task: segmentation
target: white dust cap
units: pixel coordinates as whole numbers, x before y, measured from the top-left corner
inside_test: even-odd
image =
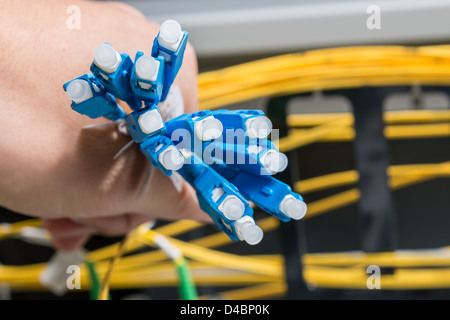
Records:
[[[262,229],[258,226],[257,225],[245,224],[242,229],[241,232],[245,241],[249,244],[251,245],[255,245],[259,243],[262,239],[263,237],[263,233]]]
[[[99,68],[108,73],[111,73],[115,72],[121,61],[121,57],[119,53],[110,45],[105,42],[97,47],[94,53],[94,62]]]
[[[198,138],[203,141],[206,141],[219,138],[221,135],[223,131],[223,126],[221,122],[217,119],[212,116],[210,116],[202,120],[198,121],[194,124],[194,130]]]
[[[260,157],[260,162],[269,173],[272,174],[283,171],[285,170],[288,164],[288,159],[286,155],[277,151],[273,149],[270,149]]]
[[[161,116],[157,109],[151,109],[139,116],[138,121],[139,126],[142,132],[146,133],[148,134],[156,131],[164,127],[164,124]]]
[[[265,138],[271,133],[272,129],[272,123],[269,118],[268,118],[264,116],[259,116],[248,119],[245,123],[246,131],[246,132],[249,138],[253,139],[256,138],[262,139]]]
[[[299,220],[305,216],[307,211],[307,207],[306,203],[298,199],[291,195],[288,195],[284,197],[284,198],[281,202],[279,207],[280,211],[286,215],[286,216],[295,220]]]
[[[156,81],[160,64],[160,62],[151,56],[147,55],[144,55],[137,59],[137,60],[135,64],[135,72],[138,78],[151,81]]]
[[[158,42],[160,45],[173,51],[176,51],[179,43],[183,35],[183,33],[180,25],[177,21],[173,20],[166,20],[161,24],[160,28],[160,32],[158,38]]]
[[[235,229],[237,234],[240,239],[246,242],[251,245],[256,245],[262,240],[263,236],[263,232],[261,228],[255,224],[254,220],[250,216],[245,216],[235,222]]]
[[[227,219],[232,220],[237,220],[237,219],[241,218],[245,211],[245,206],[243,202],[237,197],[233,195],[228,195],[222,202],[219,206],[218,208],[224,215]]]
[[[184,158],[183,156],[178,150],[175,146],[169,145],[171,146],[167,147],[164,151],[162,151],[158,158],[163,167],[167,169],[168,170],[172,170],[176,171],[178,170],[183,166],[184,162]]]
[[[77,79],[70,82],[67,87],[66,90],[68,96],[73,102],[78,103],[85,101],[93,97],[93,94],[91,88],[89,84],[86,80],[78,79]]]

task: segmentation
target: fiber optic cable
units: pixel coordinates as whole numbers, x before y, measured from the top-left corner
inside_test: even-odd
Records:
[[[198,261],[202,261],[209,264],[240,270],[245,270],[256,274],[269,275],[273,275],[281,272],[276,264],[266,263],[262,266],[258,259],[254,259],[250,257],[244,256],[240,257],[235,255],[217,251],[195,245],[191,243],[187,243],[173,238],[167,237],[167,239],[177,247],[182,252],[184,256]],[[150,230],[145,233],[141,234],[142,240],[152,242],[152,230]]]
[[[110,285],[109,283],[111,275],[114,269],[114,267],[117,262],[122,256],[126,251],[126,247],[128,239],[127,235],[119,244],[118,249],[116,254],[111,260],[110,264],[106,273],[101,283],[100,292],[99,290],[98,300],[109,300],[109,289]]]
[[[294,184],[294,188],[298,191],[304,194],[331,188],[354,184],[359,180],[359,174],[355,169],[347,171],[329,174],[299,181]],[[450,176],[450,161],[434,164],[395,165],[389,166],[386,173],[394,180],[393,184],[395,185],[396,177],[405,176],[422,176],[423,178],[430,177],[446,177]]]
[[[435,138],[439,138],[450,137],[450,123],[440,123],[438,124],[416,125],[390,125],[385,127],[384,132],[386,138],[390,140],[401,139],[412,139]],[[302,147],[313,143],[330,142],[340,142],[353,141],[355,134],[353,127],[346,127],[342,126],[331,129],[327,132],[323,132],[321,139],[315,141],[312,139],[308,140],[301,138],[304,136],[309,137],[308,131],[309,129],[296,129],[290,130],[288,136],[281,138],[279,142],[282,147],[292,149],[296,147]]]
[[[209,109],[256,98],[306,92],[313,92],[320,90],[351,88],[367,86],[416,85],[449,85],[450,81],[448,76],[450,63],[449,54],[450,50],[448,46],[410,47],[388,46],[356,47],[316,50],[298,54],[290,54],[264,59],[214,71],[204,73],[199,75],[199,96],[201,109]]]
[[[153,244],[158,246],[173,262],[178,275],[179,281],[179,285],[180,297],[184,300],[195,300],[198,298],[196,288],[193,281],[189,268],[189,263],[184,257],[181,250],[171,243],[172,242],[162,235],[147,230],[145,239],[151,241]]]
[[[384,111],[383,118],[386,124],[400,124],[423,123],[443,122],[450,121],[450,110],[403,110],[401,111]],[[342,119],[346,119],[344,126],[352,126],[354,123],[354,117],[352,113],[311,113],[309,114],[291,114],[287,116],[286,122],[288,126],[292,128],[301,127],[311,127],[323,124],[335,120]]]
[[[26,220],[13,223],[1,223],[0,226],[0,240],[6,238],[17,235],[21,233],[24,227],[41,227],[41,223],[40,220],[36,219],[28,219]]]
[[[450,66],[450,46],[435,46],[412,48],[388,46],[318,50],[303,54],[282,56],[237,66],[217,72],[200,75],[200,108],[213,108],[235,102],[248,100],[255,97],[369,85],[430,84],[450,84],[448,74]],[[358,260],[351,254],[343,255],[340,262],[331,254],[317,255],[305,254],[305,278],[307,282],[322,287],[354,288],[364,286],[367,275],[364,269],[353,267],[341,271],[342,265],[350,266],[374,262],[400,267],[437,266],[445,267],[448,263],[446,256],[429,257],[425,251],[420,251],[407,263],[403,256],[387,254],[382,261],[380,257],[366,256]],[[168,270],[169,265],[163,264],[164,258],[162,252],[153,252],[148,255],[142,255],[123,257],[116,265],[110,280],[111,287],[127,287],[175,283],[175,279],[152,279],[143,281],[142,273],[151,270]],[[395,277],[382,277],[387,288],[433,288],[450,286],[449,270],[418,269],[414,270],[396,270]],[[252,274],[255,270],[250,263],[237,274],[199,279],[200,283],[204,281],[216,281],[222,283],[248,275],[248,283],[266,280],[267,284],[258,284],[260,290],[267,288],[279,293],[283,292],[284,282],[274,279],[281,279],[282,273],[281,262],[270,262],[257,257],[252,257],[246,262],[270,264],[271,273]],[[351,122],[329,124],[338,119],[331,115],[327,117],[308,125],[302,124],[290,125],[294,127],[323,126],[313,131],[290,131],[296,135],[294,143],[282,145],[286,150],[312,143],[331,139],[329,131],[346,129],[339,139],[352,139]],[[400,167],[389,167],[390,186],[394,189],[438,177],[448,176],[448,163],[412,168],[402,172]],[[194,247],[180,245],[193,258],[205,257],[201,263],[208,264],[215,258],[219,258],[215,268],[230,267],[235,263],[233,255],[229,256],[212,251],[197,249],[208,244],[207,239],[214,240],[209,244],[214,248],[227,243],[220,235],[212,235],[193,241]],[[21,267],[0,266],[0,281],[11,281],[13,287],[42,289],[36,280],[43,263]],[[311,203],[306,219],[359,200],[359,190],[352,189],[343,193]],[[328,185],[323,183],[326,176],[314,178],[309,181],[305,180],[295,185],[305,193],[334,186],[354,184],[358,180],[357,172],[335,173]],[[429,129],[436,128],[435,136],[446,136],[446,126],[437,126],[403,128],[386,126],[387,137],[408,137],[407,129],[417,137],[432,136]],[[387,112],[387,123],[404,124],[410,122],[440,122],[449,120],[444,111],[439,120],[438,115],[413,113],[408,116]],[[89,253],[89,257],[98,262],[101,275],[107,267],[105,260],[116,255],[118,244]],[[185,221],[165,226],[168,233],[175,235],[203,225]],[[236,296],[257,296],[257,287],[234,291]],[[16,224],[17,230],[0,233],[0,238],[9,237],[20,228]],[[142,243],[135,241],[127,253],[142,247]],[[265,218],[270,229],[277,225],[271,218]],[[403,129],[391,134],[388,128]],[[194,275],[198,266],[195,262],[192,269]],[[219,265],[223,258],[225,265]],[[438,283],[439,276],[442,281]]]
[[[93,300],[97,300],[99,296],[100,293],[101,283],[97,273],[95,263],[88,261],[87,260],[85,264],[89,272],[89,276],[90,288],[89,293],[90,291],[90,299]]]

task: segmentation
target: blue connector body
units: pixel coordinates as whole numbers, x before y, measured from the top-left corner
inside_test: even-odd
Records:
[[[94,60],[92,63],[90,69],[92,73],[101,83],[106,89],[110,93],[119,99],[126,102],[133,110],[137,110],[142,107],[142,103],[135,96],[131,88],[130,84],[130,80],[133,64],[133,62],[127,53],[120,53],[121,61],[117,68],[114,72],[110,73],[103,70],[96,65]]]
[[[211,217],[217,226],[218,226],[234,241],[239,240],[237,233],[234,226],[235,221],[246,216],[253,217],[253,210],[245,199],[239,194],[239,190],[228,181],[200,159],[197,155],[193,154],[188,160],[188,165],[184,165],[179,172],[186,181],[195,188],[200,207]],[[221,205],[230,197],[236,197],[241,203],[240,213],[239,217],[232,217],[225,209],[221,209]]]
[[[71,106],[73,110],[81,114],[86,115],[91,118],[96,119],[94,118],[104,117],[110,120],[115,121],[125,118],[126,114],[124,111],[117,103],[114,96],[107,92],[98,80],[91,74],[86,74],[73,80],[78,80],[86,81],[89,85],[92,96],[87,100],[76,103],[73,100]],[[71,80],[63,85],[64,90],[66,91]]]
[[[241,170],[258,176],[261,175],[271,175],[275,173],[267,169],[264,157],[268,151],[274,151],[277,153],[279,152],[270,140],[254,141],[254,144],[244,144],[237,142],[233,143],[233,140],[226,140],[226,142],[218,141],[204,142],[202,153],[204,160],[207,164],[215,163],[220,164],[225,163],[229,165],[233,165],[233,168]]]
[[[200,110],[202,111],[198,111],[188,114],[183,114],[169,121],[166,125],[168,134],[172,135],[175,130],[181,129],[192,130],[193,133],[194,131],[194,127],[195,121],[198,121],[204,119],[209,116],[212,116],[212,112],[209,110]]]
[[[138,59],[142,57],[145,53],[138,51],[135,58],[135,63],[132,69],[130,80],[131,88],[137,98],[151,104],[158,104],[160,100],[162,95],[163,85],[165,77],[165,61],[160,57],[153,58],[159,63],[158,71],[155,79],[151,80],[139,78],[136,74],[135,66]]]
[[[166,76],[164,80],[164,84],[162,93],[161,97],[161,101],[164,101],[166,98],[170,88],[182,64],[185,50],[187,45],[188,39],[188,32],[183,30],[183,35],[181,40],[178,46],[175,51],[172,50],[161,45],[158,40],[160,33],[154,40],[152,50],[152,56],[156,58],[161,56],[166,62]]]
[[[142,152],[151,162],[155,167],[162,171],[165,175],[169,176],[172,174],[172,170],[170,170],[164,167],[158,157],[171,146],[173,145],[172,141],[167,137],[163,135],[154,135],[147,139],[142,143],[140,144],[140,148]]]
[[[199,129],[196,130],[196,123],[203,121],[208,118],[210,119],[212,115],[211,111],[207,110],[202,110],[189,114],[185,114],[181,115],[176,118],[171,120],[166,123],[167,132],[166,134],[176,143],[178,148],[188,149],[201,156],[205,147],[210,140],[202,140],[199,134]],[[221,131],[220,135],[223,133]]]
[[[280,181],[268,175],[256,175],[221,164],[213,164],[212,167],[226,179],[238,188],[243,196],[255,203],[259,207],[265,211],[270,213],[277,218],[285,222],[292,220],[283,213],[280,210],[280,204],[283,198],[287,195],[291,195],[297,199],[303,201],[302,197],[292,191],[291,187]]]
[[[156,105],[151,105],[153,106],[143,108],[139,110],[134,111],[127,115],[125,119],[128,131],[132,138],[136,143],[141,143],[152,136],[159,134],[164,134],[166,131],[166,127],[165,127],[158,109],[157,109]],[[145,115],[149,115],[151,114],[153,115],[152,119],[148,120],[152,122],[150,126],[146,127],[143,122]]]
[[[264,112],[261,110],[212,110],[212,115],[223,123],[224,133],[228,130],[231,132],[235,132],[239,130],[245,131],[246,129],[245,123],[248,119],[259,116],[265,116]],[[244,135],[248,139],[243,143],[249,143],[248,136]],[[236,140],[238,144],[241,141]]]

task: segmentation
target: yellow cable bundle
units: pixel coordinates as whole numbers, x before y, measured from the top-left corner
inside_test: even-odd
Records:
[[[384,47],[359,47],[317,50],[299,54],[291,54],[257,61],[199,75],[200,109],[210,109],[254,98],[292,93],[373,85],[415,85],[419,84],[450,85],[450,46],[435,46],[412,48],[388,46]],[[230,243],[230,239],[222,233],[213,234],[187,243],[177,240],[175,236],[204,225],[193,221],[178,221],[157,229],[130,235],[126,248],[117,243],[88,253],[87,259],[96,263],[99,274],[103,276],[104,282],[101,298],[106,300],[108,288],[135,288],[147,286],[177,285],[172,263],[168,262],[165,254],[159,250],[140,253],[132,253],[147,244],[153,244],[156,233],[164,235],[187,257],[192,260],[192,273],[196,283],[228,285],[245,284],[252,286],[223,293],[222,297],[239,299],[276,297],[285,293],[282,255],[258,256],[238,256],[211,249]],[[450,260],[447,248],[438,251],[392,252],[373,254],[358,253],[322,254],[305,254],[303,261],[305,268],[304,277],[309,284],[321,287],[352,288],[362,288],[366,286],[367,273],[363,266],[370,264],[396,267],[396,273],[382,278],[386,289],[450,287]],[[323,141],[339,141],[353,139],[353,118],[351,114],[321,114],[317,115],[288,116],[287,122],[291,129],[288,136],[278,141],[281,152]],[[446,111],[411,111],[385,112],[387,138],[450,137],[450,113]],[[390,186],[394,189],[435,178],[450,176],[450,161],[445,163],[392,166],[388,169]],[[5,283],[15,288],[43,290],[37,278],[46,264],[41,263],[27,266],[0,266],[0,283]],[[359,180],[357,171],[347,171],[301,181],[294,185],[294,189],[304,194],[338,186],[353,185]],[[308,204],[307,219],[358,201],[360,195],[357,187]],[[15,236],[26,226],[40,226],[36,219],[0,228],[0,239]],[[280,224],[277,219],[269,217],[257,222],[266,231],[274,230]],[[89,278],[82,276],[83,289],[89,287]],[[441,268],[437,270],[419,269],[432,266]],[[108,259],[113,259],[114,264],[109,264]]]
[[[450,85],[450,46],[439,46],[408,47],[396,46],[376,46],[337,48],[316,50],[302,53],[284,55],[242,64],[220,70],[203,73],[199,77],[199,109],[213,109],[231,104],[256,98],[332,89],[353,88],[365,86],[416,85]]]

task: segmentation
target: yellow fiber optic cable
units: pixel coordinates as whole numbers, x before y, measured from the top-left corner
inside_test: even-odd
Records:
[[[266,263],[263,265],[260,264],[259,260],[244,256],[245,257],[238,257],[232,254],[225,253],[209,249],[168,237],[169,240],[178,248],[182,251],[183,255],[194,260],[201,261],[214,265],[218,265],[224,267],[241,270],[244,270],[258,274],[271,275],[275,275],[280,271],[276,263]],[[151,245],[154,231],[149,230],[145,233],[141,234],[143,241],[149,242]]]
[[[197,239],[190,241],[195,245],[208,248],[213,248],[225,245],[226,244],[232,243],[232,241],[227,235],[222,232],[219,232],[214,234],[210,235]],[[271,217],[267,217],[257,221],[259,227],[265,232],[269,232],[277,228],[280,224],[280,220]]]
[[[233,102],[244,101],[253,98],[292,93],[331,89],[348,88],[370,85],[427,85],[450,84],[450,46],[432,46],[413,48],[388,46],[328,49],[271,58],[200,75],[199,84],[201,108],[216,108]],[[222,233],[195,240],[193,244],[173,239],[186,255],[195,260],[192,265],[193,274],[210,266],[213,276],[205,277],[197,276],[196,281],[206,284],[210,281],[223,284],[238,283],[257,284],[263,293],[266,287],[279,293],[283,292],[283,269],[280,257],[241,257],[206,249],[208,240],[212,240],[209,246],[217,247],[228,241]],[[447,266],[448,256],[419,251],[412,255],[387,253],[383,256],[357,256],[347,253],[339,257],[331,254],[315,255],[309,254],[304,257],[305,277],[309,283],[319,286],[345,288],[365,287],[367,275],[361,266],[371,262],[398,267]],[[151,252],[142,254],[131,255],[118,260],[109,280],[110,287],[137,287],[145,285],[175,285],[175,278],[161,252]],[[399,270],[391,276],[383,276],[382,281],[388,289],[450,287],[450,275],[448,269],[431,270],[427,269]],[[449,163],[405,168],[389,167],[390,186],[394,189],[438,177],[448,176]],[[342,123],[340,118],[328,117],[309,125],[316,127],[281,142],[282,151],[330,138],[330,132],[336,130],[351,129],[352,120]],[[0,266],[0,281],[10,282],[15,287],[42,289],[37,280],[43,264],[26,266]],[[359,190],[353,188],[343,193],[311,203],[307,218],[356,202],[359,198]],[[432,126],[386,127],[386,136],[430,136],[430,129],[436,129],[435,135],[445,134],[446,127],[438,123]],[[315,181],[306,181],[299,189],[313,190],[355,183],[358,178],[356,172],[335,173],[328,185],[320,181],[323,177],[317,177]],[[445,115],[439,120],[437,114],[412,113],[403,115],[386,113],[386,121],[391,124],[419,123],[449,121]],[[98,262],[99,273],[105,275],[108,269],[107,259],[114,257],[120,245],[114,245],[90,253],[89,257]],[[160,232],[175,235],[198,227],[203,224],[184,222],[169,224]],[[234,291],[235,296],[258,296],[257,287]],[[268,230],[272,230],[280,223],[273,218],[265,218]],[[142,247],[142,243],[133,239],[128,252]],[[217,274],[221,270],[232,270],[236,273]],[[13,234],[8,232],[0,235],[8,236]],[[296,123],[295,127],[308,126]],[[150,274],[156,278],[145,278]],[[346,137],[352,137],[347,130]]]
[[[177,272],[178,280],[178,286],[180,298],[186,300],[196,300],[198,297],[196,288],[193,282],[188,260],[184,257],[181,251],[177,246],[173,244],[171,240],[159,233],[153,232],[140,231],[141,227],[137,229],[136,236],[139,237],[139,233],[147,233],[146,240],[151,240],[153,245],[161,249],[173,262],[175,268]]]
[[[450,265],[449,249],[445,249],[414,252],[361,253],[346,253],[306,254],[304,258],[304,265],[315,273],[309,275],[308,281],[322,287],[330,286],[324,277],[333,278],[334,275],[341,270],[333,267],[353,266],[366,266],[370,264],[376,264],[380,266],[409,267],[434,266],[439,266],[444,267]],[[110,279],[112,287],[117,288],[153,286],[172,285],[176,282],[174,277],[167,274],[155,273],[150,270],[146,271],[137,271],[125,273],[115,272]],[[247,284],[277,281],[277,279],[281,279],[281,274],[275,275],[271,277],[262,275],[240,274],[230,274],[225,272],[219,276],[197,276],[196,281],[203,284],[215,284],[226,285]],[[355,287],[354,280],[347,278],[355,273],[351,269],[352,272],[345,272],[347,284],[343,287]],[[417,282],[412,279],[409,288],[423,288],[423,283]],[[433,276],[434,269],[428,269],[426,273],[425,270],[420,271],[421,277],[428,276]],[[450,282],[450,277],[447,276],[443,281],[442,287],[448,286]],[[192,269],[194,274],[197,267],[193,265]],[[341,283],[345,279],[340,279],[337,283]],[[331,285],[336,282],[334,278]],[[14,287],[19,287],[16,282]],[[30,287],[30,282],[25,287]],[[391,286],[397,285],[392,282]]]
[[[287,136],[272,142],[279,147],[280,152],[285,152],[318,142],[323,141],[346,141],[353,140],[355,134],[354,129],[344,125],[349,121],[345,118],[330,121],[309,129],[296,129],[290,130]],[[439,137],[446,137],[450,136],[450,123],[437,124],[421,124],[409,125],[387,126],[384,131],[387,139]]]
[[[0,240],[4,238],[7,238],[15,235],[21,232],[21,230],[25,227],[41,227],[41,223],[40,220],[36,219],[28,219],[26,220],[13,223],[0,223]]]
[[[386,124],[424,123],[450,121],[450,110],[402,110],[400,111],[388,111],[384,112],[383,117]],[[346,119],[345,126],[352,126],[354,122],[354,117],[352,113],[312,113],[308,114],[291,114],[287,116],[286,122],[289,127],[312,127],[336,120],[341,119]]]
[[[391,125],[384,128],[384,133],[387,139],[391,140],[406,139],[440,138],[446,137],[450,137],[450,123],[443,123],[445,124],[417,125]],[[292,143],[288,146],[289,150],[285,149],[285,152],[293,149],[296,147],[302,147],[312,143],[331,142],[341,142],[352,141],[355,136],[355,130],[351,127],[345,127],[343,126],[339,128],[337,126],[334,130],[330,129],[328,133],[324,132],[323,136],[315,141],[311,139],[305,141],[302,137],[304,135],[308,135],[309,129],[296,129],[290,130],[287,138],[281,138],[280,143],[284,139]]]
[[[422,165],[409,165],[409,169],[413,169],[418,170],[422,168],[422,174],[434,174],[437,172],[434,170],[429,170],[433,168],[433,167],[429,165],[428,164],[428,168],[427,168]],[[448,170],[448,165],[447,163],[447,167],[442,166]],[[403,171],[405,171],[405,168],[403,168]],[[436,165],[432,165],[435,167],[436,167]],[[13,273],[16,273],[14,270]],[[394,168],[394,172],[395,174],[395,170]],[[417,180],[415,179],[414,179],[412,180]],[[406,167],[408,167],[407,165]],[[411,183],[411,180],[410,181]]]
[[[283,281],[275,281],[271,282],[267,281],[267,283],[254,285],[238,289],[230,290],[210,295],[202,296],[199,298],[202,300],[220,299],[223,300],[245,300],[268,299],[273,299],[282,296],[286,293],[287,289],[287,284]]]
[[[305,219],[311,218],[320,214],[346,206],[356,202],[360,199],[360,191],[356,188],[352,188],[352,189],[312,202],[308,204],[308,209],[307,213],[304,218]],[[408,175],[396,176],[389,180],[390,188],[395,189],[403,187],[428,180],[434,178],[439,177],[441,174],[437,174],[433,175]]]
[[[298,192],[305,194],[330,188],[343,186],[357,183],[359,176],[358,172],[354,170],[347,171],[329,174],[299,181],[294,184],[294,189]],[[433,164],[396,165],[390,166],[387,170],[387,174],[392,177],[393,180],[395,176],[430,176],[435,177],[437,176],[450,177],[450,161],[446,162]]]
[[[373,264],[382,267],[394,267],[398,268],[419,267],[427,267],[431,266],[438,267],[450,267],[450,249],[441,248],[440,249],[426,250],[419,250],[415,251],[411,250],[402,250],[390,252],[368,253],[359,251],[355,252],[323,253],[306,254],[303,259],[304,265],[331,266],[339,267],[350,266],[365,266]]]
[[[201,223],[195,221],[185,220],[179,220],[166,225],[162,226],[157,229],[158,232],[164,235],[173,236],[192,230],[202,225]],[[119,242],[96,250],[88,253],[88,258],[93,261],[97,261],[105,259],[109,259],[115,255],[119,246]],[[145,246],[142,242],[138,241],[132,237],[129,241],[127,247],[128,252],[137,250]],[[160,257],[164,256],[163,252],[159,252]]]
[[[348,170],[350,171],[339,172],[320,176],[299,181],[294,183],[294,190],[304,195],[305,194],[330,188],[332,188],[355,184],[359,179],[359,174],[357,170]]]
[[[299,53],[281,55],[230,67],[221,70],[205,73],[200,80],[201,84],[213,86],[216,82],[220,81],[225,82],[230,79],[238,79],[242,77],[242,74],[259,75],[263,75],[269,72],[295,69],[302,67],[304,68],[314,66],[329,66],[346,64],[371,63],[403,65],[407,65],[416,64],[421,61],[429,63],[442,62],[448,62],[448,48],[441,47],[440,50],[435,50],[431,55],[430,53],[424,54],[426,47],[377,46],[360,46],[356,47],[334,48],[306,51]]]
[[[329,135],[339,131],[341,127],[346,121],[346,119],[337,119],[315,127],[307,131],[300,135],[298,134],[289,134],[288,136],[280,138],[279,140],[274,140],[273,142],[278,148],[280,152],[286,152],[300,147],[306,145],[313,143],[320,140]]]
[[[381,289],[390,290],[415,289],[427,289],[450,288],[450,268],[443,268],[441,269],[396,269],[392,275],[381,275],[379,281],[381,285]],[[308,283],[319,287],[332,288],[350,288],[367,289],[367,285],[368,275],[366,267],[348,268],[326,267],[311,267],[307,266],[304,271],[305,279]]]
[[[280,141],[284,140],[292,142],[288,145],[289,150],[315,142],[344,141],[348,141],[353,140],[355,133],[352,127],[353,123],[353,115],[348,113],[340,114],[333,113],[331,114],[310,114],[300,115],[296,114],[288,116],[287,121],[288,125],[292,127],[308,127],[312,126],[316,128],[315,130],[322,132],[322,135],[311,138],[310,129],[293,129],[289,131],[288,137],[284,137]],[[385,127],[385,136],[389,139],[422,138],[433,137],[446,137],[450,136],[450,123],[441,123],[444,121],[450,121],[450,111],[444,110],[434,111],[421,110],[407,111],[385,112],[385,121],[389,124],[403,124],[401,125],[389,125]],[[334,120],[337,126],[341,126],[341,130],[329,128],[333,123]],[[428,123],[430,122],[438,122],[434,124],[418,124],[421,123]],[[281,143],[282,147],[285,148],[286,143]],[[411,122],[416,124],[405,125]],[[341,119],[342,123],[336,123]],[[303,139],[302,135],[307,135]],[[329,129],[328,133],[324,131]],[[324,128],[319,130],[318,128]]]
[[[109,283],[111,275],[114,269],[114,267],[117,262],[122,256],[126,251],[126,247],[128,239],[127,235],[119,244],[118,249],[116,254],[111,261],[107,271],[102,281],[99,293],[98,300],[108,300],[109,298],[109,289],[110,285]]]
[[[365,86],[398,85],[449,85],[450,81],[448,76],[450,67],[449,46],[419,47],[412,48],[395,46],[375,47],[355,47],[317,50],[298,54],[289,54],[251,62],[219,70],[200,74],[199,79],[200,109],[210,109],[255,98],[305,92],[313,92],[317,90],[352,88]]]
[[[156,251],[146,252],[127,256],[126,258],[122,258],[115,268],[116,271],[128,270],[143,265],[150,267],[154,270],[167,267],[166,261],[167,257],[165,254],[158,250]],[[191,243],[206,248],[212,248],[222,246],[231,243],[232,241],[229,237],[220,232],[218,232],[211,235],[208,235],[198,239],[192,240]],[[262,228],[264,232],[269,232],[277,228],[281,221],[272,217],[267,217],[258,221],[258,225]]]
[[[411,169],[415,168],[417,170],[421,168],[423,169],[422,172],[423,170],[422,174],[436,174],[436,171],[434,170],[429,170],[433,168],[432,166],[428,165],[428,168],[426,168],[422,165],[410,165],[409,168]],[[316,212],[317,214],[317,209],[314,209],[314,203],[312,203],[312,210],[310,206],[310,212]],[[445,167],[448,173],[449,167],[447,162],[446,166],[447,164],[446,168],[444,165],[442,166],[444,169]],[[412,180],[416,181],[416,177]],[[405,171],[405,168],[403,168],[403,171]],[[435,167],[436,167],[436,165],[432,165]],[[409,182],[410,183],[411,183],[411,179]],[[400,184],[399,184],[400,186],[402,185]],[[394,172],[395,174],[395,169]],[[271,218],[266,218],[269,219]],[[407,165],[406,167],[408,167]],[[407,182],[409,181],[405,181]],[[403,183],[405,183],[404,181]],[[320,199],[319,201],[321,201]],[[323,209],[322,210],[323,212]]]

